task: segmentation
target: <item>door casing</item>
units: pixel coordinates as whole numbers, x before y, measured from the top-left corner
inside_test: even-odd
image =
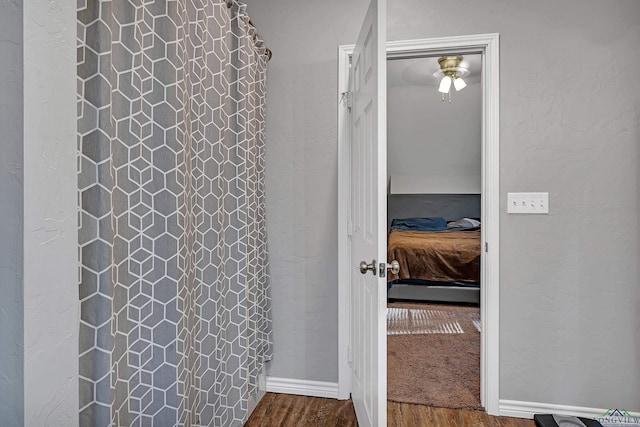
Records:
[[[387,42],[387,59],[431,56],[454,51],[458,53],[482,53],[482,127],[481,150],[482,173],[481,214],[483,223],[481,233],[482,250],[481,255],[481,277],[480,308],[481,312],[480,387],[481,403],[490,415],[499,415],[499,216],[500,212],[499,185],[499,33]],[[350,258],[350,245],[347,232],[350,199],[349,182],[351,171],[349,121],[346,98],[343,94],[348,91],[350,59],[355,45],[340,45],[338,51],[338,184],[339,190],[338,211],[338,339],[338,399],[348,399],[350,394],[350,290],[351,270],[354,263]]]

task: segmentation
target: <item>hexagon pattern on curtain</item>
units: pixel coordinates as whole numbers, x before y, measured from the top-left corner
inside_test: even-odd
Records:
[[[244,5],[235,1],[230,9],[222,0],[78,0],[78,152],[80,285],[81,315],[79,352],[80,398],[80,426],[237,426],[245,422],[250,400],[258,394],[258,378],[271,351],[264,190],[264,150],[266,50],[249,21]]]

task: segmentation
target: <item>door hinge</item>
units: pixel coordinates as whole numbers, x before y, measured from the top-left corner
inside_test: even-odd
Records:
[[[347,234],[348,236],[352,236],[353,234],[353,224],[351,220],[348,220],[347,223]]]
[[[353,361],[353,357],[352,350],[350,346],[348,346],[347,349],[347,361],[350,365]]]
[[[488,252],[488,242],[485,241],[485,252],[489,253]]]
[[[341,94],[341,102],[345,102],[346,107],[351,110],[353,103],[353,93],[350,91],[346,91]]]

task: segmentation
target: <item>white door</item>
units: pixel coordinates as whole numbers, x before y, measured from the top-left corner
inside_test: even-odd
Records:
[[[386,0],[371,0],[352,58],[350,89],[352,94],[351,139],[351,261],[352,265],[351,292],[352,303],[350,345],[352,352],[351,383],[351,393],[359,424],[363,427],[386,425],[386,359],[386,223]],[[363,274],[359,266],[363,260],[370,267]]]

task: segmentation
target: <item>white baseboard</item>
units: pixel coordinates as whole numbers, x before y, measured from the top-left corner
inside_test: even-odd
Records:
[[[308,396],[330,398],[338,399],[338,383],[295,379],[268,377],[266,379],[266,392],[281,393]]]
[[[507,400],[501,399],[499,402],[499,415],[504,416],[532,419],[534,414],[551,414],[568,415],[589,418],[598,418],[603,416],[609,410],[602,408],[594,408],[574,406],[521,401]],[[633,417],[640,416],[640,413],[629,412]]]

